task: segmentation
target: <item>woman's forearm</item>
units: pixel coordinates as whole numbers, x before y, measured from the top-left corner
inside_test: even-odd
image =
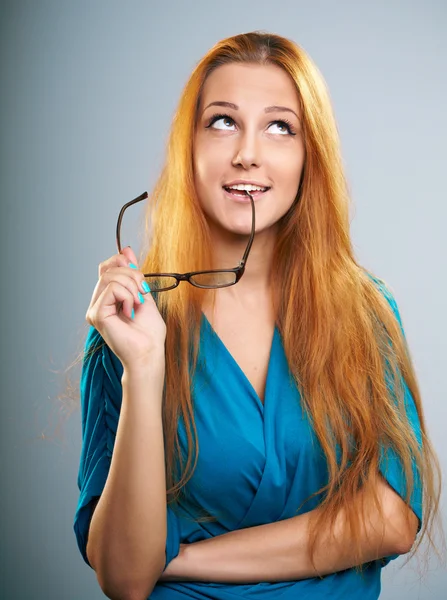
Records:
[[[370,514],[370,518],[362,533],[362,556],[360,561],[356,560],[352,540],[343,512],[339,513],[332,539],[327,533],[317,539],[315,559],[316,572],[311,563],[308,545],[309,538],[308,531],[310,521],[318,509],[281,521],[235,531],[191,544],[182,545],[180,555],[170,563],[160,580],[182,581],[189,580],[226,583],[249,583],[283,581],[291,581],[325,575],[346,569],[387,556],[408,552],[406,541],[408,537],[401,528],[400,532],[394,524],[402,524],[402,519],[396,513],[396,520],[389,511],[383,533],[378,513]],[[402,541],[398,544],[399,536]]]
[[[87,547],[88,558],[95,571],[102,590],[111,599],[124,599],[138,596],[147,597],[152,590],[164,566],[166,535],[166,499],[165,464],[162,419],[162,395],[164,380],[164,360],[161,356],[147,370],[129,372],[125,370],[122,378],[123,398],[109,474],[102,494],[91,521]]]

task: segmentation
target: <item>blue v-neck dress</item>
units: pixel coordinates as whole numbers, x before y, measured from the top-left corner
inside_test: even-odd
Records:
[[[178,555],[180,543],[192,543],[232,531],[287,519],[314,509],[322,499],[319,495],[306,502],[307,498],[328,482],[328,472],[322,449],[306,417],[299,393],[288,367],[279,330],[275,328],[269,360],[264,403],[260,399],[247,378],[203,314],[198,366],[193,383],[193,400],[199,443],[199,459],[194,475],[187,485],[189,503],[167,511],[166,566]],[[74,521],[74,529],[79,549],[87,565],[86,545],[93,498],[101,495],[109,470],[122,400],[121,378],[123,370],[121,361],[105,346],[84,362],[81,379],[82,445],[78,481],[80,493]],[[158,582],[149,598],[156,600],[194,598],[201,599],[234,600],[234,596],[309,600],[328,599],[372,600],[379,597],[381,585],[381,568],[399,555],[368,563],[362,576],[351,569],[324,576],[295,581],[230,584],[202,582]],[[381,451],[381,473],[401,496],[405,498],[405,480],[400,460],[391,450]],[[421,444],[420,425],[412,396],[406,386],[407,415]],[[422,487],[414,469],[417,484],[410,503],[419,520],[419,531],[422,523]],[[197,505],[217,517],[217,521],[196,523],[191,519],[198,515]],[[104,342],[98,331],[91,327],[86,340],[86,349]],[[388,290],[380,286],[391,305],[402,327],[396,303]],[[183,452],[187,450],[185,429],[180,422],[179,431]]]

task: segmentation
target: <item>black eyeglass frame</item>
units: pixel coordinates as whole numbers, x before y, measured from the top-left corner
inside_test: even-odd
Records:
[[[249,197],[252,209],[252,227],[250,237],[246,248],[242,258],[238,266],[233,269],[221,269],[191,272],[182,274],[176,273],[152,273],[144,274],[144,277],[158,277],[162,276],[175,278],[176,282],[175,285],[163,288],[157,289],[156,292],[168,291],[177,287],[181,281],[187,281],[192,285],[204,289],[217,289],[234,285],[240,280],[244,273],[246,262],[250,252],[255,233],[255,212],[254,201],[251,193],[246,190],[244,191]],[[204,274],[212,274],[215,273],[234,273],[237,279],[231,283],[223,285],[213,286],[200,285],[191,281],[192,276]],[[147,190],[139,196],[124,205],[120,211],[118,218],[116,230],[116,240],[118,252],[121,253],[120,233],[122,220],[125,210],[134,204],[142,201],[148,197]]]

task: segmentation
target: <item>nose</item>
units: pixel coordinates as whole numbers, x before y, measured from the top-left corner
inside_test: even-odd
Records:
[[[232,165],[235,166],[241,165],[245,169],[252,167],[258,167],[260,164],[260,149],[254,132],[252,133],[246,131],[239,136],[234,157],[232,161]]]

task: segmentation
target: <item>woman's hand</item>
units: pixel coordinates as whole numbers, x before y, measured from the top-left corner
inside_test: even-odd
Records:
[[[99,279],[94,290],[86,315],[86,320],[99,331],[104,340],[118,358],[126,369],[138,368],[147,365],[155,354],[164,358],[164,347],[166,335],[166,326],[151,295],[143,287],[144,276],[142,272],[129,266],[130,263],[137,264],[137,260],[131,248],[128,247],[99,264]],[[133,307],[135,311],[134,319],[130,318]]]

